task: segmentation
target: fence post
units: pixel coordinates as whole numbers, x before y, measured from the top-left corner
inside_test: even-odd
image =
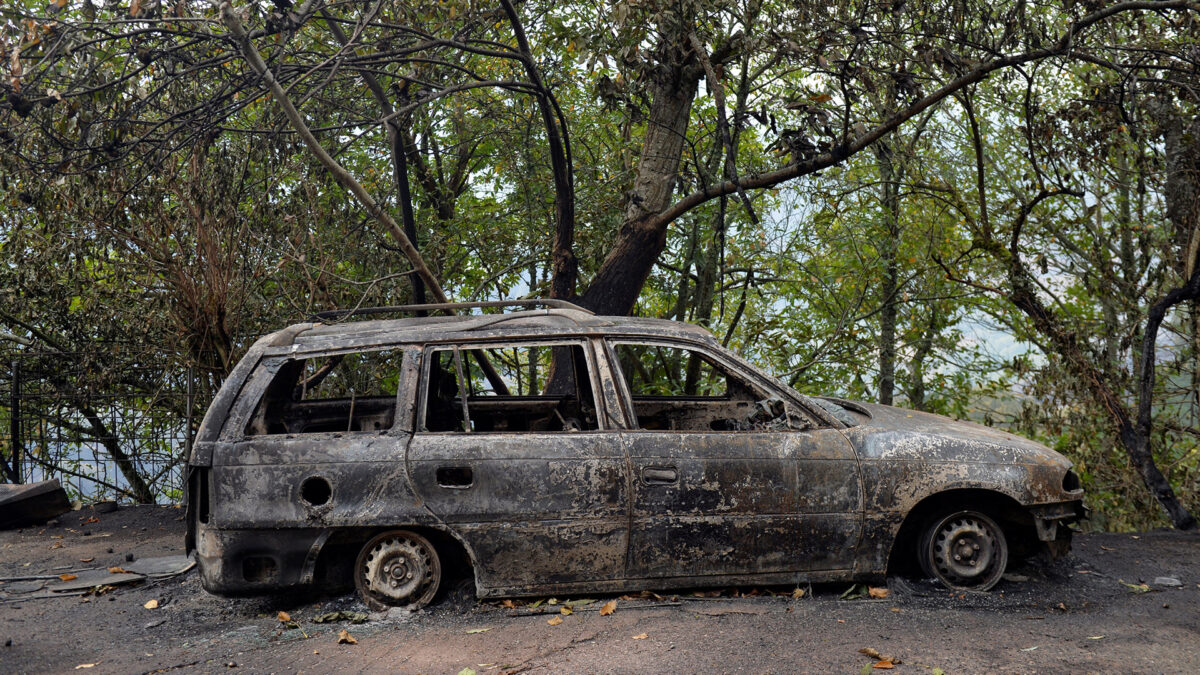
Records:
[[[180,489],[183,495],[183,503],[187,505],[187,482],[188,478],[187,463],[191,460],[193,441],[193,425],[195,390],[195,366],[188,366],[187,375],[188,379],[187,384],[185,425],[184,464]]]
[[[188,377],[186,397],[185,443],[185,460],[190,460],[193,440],[193,422],[194,408],[195,386],[195,370],[194,366],[189,366],[188,371]]]
[[[21,484],[21,464],[22,444],[20,434],[21,427],[20,422],[21,413],[20,408],[20,390],[21,386],[20,363],[19,359],[13,359],[12,364],[12,374],[10,418],[11,436],[12,441],[11,452],[11,474],[14,484]]]

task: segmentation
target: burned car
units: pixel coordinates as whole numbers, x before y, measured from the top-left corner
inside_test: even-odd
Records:
[[[447,569],[471,570],[479,598],[732,585],[871,580],[906,570],[919,571],[952,589],[988,590],[998,582],[1011,556],[1066,549],[1070,523],[1081,515],[1083,490],[1067,459],[1041,445],[1001,431],[921,412],[798,394],[731,352],[701,327],[657,319],[597,316],[565,302],[475,303],[472,307],[524,305],[518,312],[412,317],[417,310],[462,309],[465,304],[383,308],[402,317],[293,325],[256,341],[225,381],[199,428],[188,465],[188,549],[196,554],[205,588],[216,593],[248,593],[352,582],[370,607],[423,606],[433,599]]]

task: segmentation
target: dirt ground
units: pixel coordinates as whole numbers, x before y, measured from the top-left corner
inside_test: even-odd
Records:
[[[887,598],[841,599],[849,584],[806,587],[798,599],[790,588],[732,589],[656,597],[593,596],[567,616],[559,612],[567,598],[508,606],[474,601],[469,583],[456,583],[428,610],[372,616],[364,623],[312,621],[332,611],[367,612],[355,596],[219,598],[202,591],[195,572],[116,587],[103,593],[49,598],[39,585],[58,581],[14,578],[102,572],[135,561],[183,553],[183,510],[169,507],[124,507],[113,513],[72,512],[49,526],[0,533],[0,673],[68,672],[121,673],[243,671],[281,673],[375,672],[433,673],[662,672],[870,672],[878,660],[858,652],[866,647],[893,658],[895,671],[908,673],[1045,672],[1195,673],[1200,642],[1200,536],[1175,532],[1078,535],[1071,557],[1049,566],[1016,568],[991,594],[953,595],[924,580],[892,580]],[[614,599],[616,611],[602,616],[601,607]],[[357,644],[337,642],[344,629]],[[288,612],[293,624],[280,623],[279,611]]]

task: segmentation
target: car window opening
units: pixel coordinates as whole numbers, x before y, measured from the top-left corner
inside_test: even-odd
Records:
[[[392,350],[344,354],[306,359],[289,359],[281,364],[245,428],[245,435],[329,433],[334,432],[376,432],[390,429],[394,422],[400,355]]]
[[[519,345],[468,349],[446,348],[432,350],[426,377],[426,398],[424,430],[432,432],[567,432],[597,430],[598,423],[587,360],[582,345]]]
[[[638,427],[647,430],[694,431],[759,431],[807,429],[810,425],[807,419],[790,410],[782,399],[770,396],[764,391],[727,370],[700,352],[672,346],[654,344],[616,343],[614,347],[631,396]]]

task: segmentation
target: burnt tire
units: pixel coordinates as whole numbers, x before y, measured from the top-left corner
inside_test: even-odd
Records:
[[[364,603],[374,611],[384,611],[392,607],[400,607],[414,610],[427,606],[436,595],[442,579],[441,563],[436,549],[423,535],[407,530],[393,530],[381,534],[368,541],[357,557],[354,574],[355,585]]]
[[[988,591],[997,584],[1004,573],[1008,559],[1008,545],[1003,531],[997,523],[984,513],[970,510],[959,510],[940,515],[929,520],[918,541],[917,558],[923,572],[939,581],[944,586],[955,591]]]

